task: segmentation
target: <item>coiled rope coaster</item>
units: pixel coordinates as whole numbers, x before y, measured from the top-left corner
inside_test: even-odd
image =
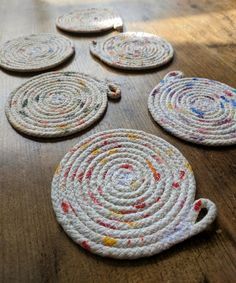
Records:
[[[148,105],[149,110],[154,120],[167,131],[183,139],[195,143],[213,146],[228,145],[236,144],[236,90],[227,85],[213,80],[202,78],[184,78],[182,72],[178,71],[174,71],[167,74],[161,82],[154,88],[149,96]]]
[[[124,129],[118,129],[98,133],[83,140],[75,146],[64,156],[55,173],[52,183],[52,191],[51,195],[54,210],[58,221],[62,226],[67,234],[79,245],[93,253],[104,256],[122,259],[131,259],[154,255],[204,230],[216,217],[216,205],[207,199],[201,199],[194,201],[196,188],[193,173],[188,162],[177,149],[162,139],[150,134],[140,131]],[[207,208],[207,213],[200,221],[196,221],[201,208]]]
[[[32,78],[12,92],[6,105],[6,115],[11,125],[19,131],[27,135],[45,138],[58,137],[66,136],[80,131],[88,127],[100,118],[105,111],[107,104],[107,96],[114,99],[120,97],[121,93],[118,87],[111,83],[100,81],[90,76],[74,72],[50,72]]]
[[[0,66],[5,69],[20,72],[24,72],[41,71],[49,69],[57,66],[65,61],[75,52],[73,43],[65,37],[54,34],[42,33],[40,34],[33,34],[26,36],[22,36],[12,40],[6,42],[0,46]]]
[[[84,9],[72,12],[58,17],[56,21],[56,26],[62,30],[75,33],[88,33],[101,32],[113,29],[117,30],[122,31],[123,27],[123,22],[119,15],[111,10],[107,9],[89,8],[91,9]]]
[[[170,43],[163,39],[155,35],[141,32],[126,32],[109,38],[102,42],[93,41],[90,46],[91,53],[105,63],[113,67],[121,69],[136,70],[152,69],[165,64],[171,60],[174,52],[172,47]]]

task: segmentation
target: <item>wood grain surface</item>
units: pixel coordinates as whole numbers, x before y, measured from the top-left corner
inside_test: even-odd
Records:
[[[0,40],[4,41],[25,34],[41,32],[51,32],[60,33],[55,26],[55,17],[76,7],[112,7],[123,16],[126,31],[145,31],[163,36],[172,43],[176,51],[174,60],[167,66],[155,71],[134,73],[115,70],[104,65],[90,55],[88,45],[95,36],[72,36],[62,33],[74,41],[76,48],[76,56],[56,70],[69,70],[83,72],[94,75],[101,79],[107,78],[121,84],[123,97],[118,103],[109,102],[106,114],[95,126],[80,134],[66,139],[51,141],[42,141],[30,139],[19,134],[8,123],[4,113],[4,106],[9,93],[33,75],[19,75],[0,70],[0,230],[0,282],[94,282],[98,283],[119,282],[236,282],[236,229],[235,218],[236,204],[235,200],[236,182],[236,147],[218,148],[208,148],[186,143],[166,133],[151,118],[147,109],[147,99],[150,92],[169,70],[181,70],[188,76],[198,76],[214,79],[236,87],[236,0],[89,0],[0,0]],[[56,166],[69,148],[82,139],[101,130],[110,129],[119,127],[138,129],[160,136],[178,148],[189,161],[193,168],[197,182],[197,197],[205,197],[215,202],[218,208],[218,219],[209,230],[176,246],[161,254],[149,258],[132,261],[121,261],[106,259],[90,254],[72,242],[58,225],[54,215],[50,200],[51,182]],[[99,36],[103,38],[108,37],[109,33]]]

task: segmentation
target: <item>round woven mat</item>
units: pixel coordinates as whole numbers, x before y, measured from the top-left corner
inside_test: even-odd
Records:
[[[107,104],[107,96],[113,93],[114,85],[99,81],[89,76],[74,72],[50,72],[35,77],[29,80],[14,91],[13,91],[8,100],[6,107],[6,114],[9,121],[17,130],[28,135],[45,138],[66,136],[85,129],[99,119],[105,111]]]
[[[105,63],[113,67],[121,69],[136,70],[152,69],[165,64],[171,60],[174,52],[172,47],[170,43],[163,39],[155,35],[150,34],[141,32],[126,32],[109,38],[102,42],[93,41],[90,46],[91,53]]]
[[[56,26],[62,30],[77,33],[89,33],[100,32],[112,29],[118,30],[122,30],[123,26],[122,20],[117,14],[112,11],[107,9],[102,9],[93,8],[89,9],[84,9],[72,12],[64,15],[57,18],[56,22]]]
[[[0,46],[0,66],[5,69],[20,72],[40,71],[49,69],[54,67],[62,63],[68,59],[75,52],[74,49],[73,43],[65,37],[54,34],[43,33],[39,34],[34,34],[26,36],[22,36],[12,40],[6,42]]]
[[[203,78],[183,78],[183,74],[178,71],[174,71],[167,74],[163,80],[156,86],[149,96],[148,105],[149,111],[156,122],[169,132],[185,140],[195,143],[213,146],[226,145],[231,145],[236,143],[236,90],[227,85],[216,81]]]
[[[55,173],[52,184],[52,202],[57,219],[69,236],[82,247],[98,255],[123,259],[131,259],[148,256],[158,253],[198,233],[207,227],[214,219],[216,215],[216,207],[211,201],[204,199],[194,201],[195,193],[195,180],[189,163],[177,149],[165,141],[157,137],[141,131],[120,129],[97,133],[85,139],[72,148],[63,158]],[[198,214],[203,206],[209,211],[201,221],[196,222]]]

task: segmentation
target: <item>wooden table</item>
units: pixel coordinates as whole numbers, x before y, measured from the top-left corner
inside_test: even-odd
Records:
[[[0,238],[0,282],[158,282],[236,282],[236,263],[235,238],[236,232],[235,217],[236,205],[235,201],[236,179],[236,152],[234,147],[222,148],[208,148],[186,143],[166,133],[150,118],[147,108],[147,98],[150,91],[163,77],[170,70],[182,70],[186,75],[206,77],[220,81],[236,87],[236,0],[127,0],[90,0],[86,1],[68,0],[1,0],[0,10],[1,30],[1,42],[23,34],[42,32],[58,32],[55,27],[55,17],[76,7],[95,6],[114,7],[122,16],[125,23],[125,29],[131,31],[143,31],[161,35],[172,43],[176,52],[173,62],[167,66],[151,72],[136,73],[120,71],[107,67],[90,56],[88,45],[95,37],[67,36],[75,41],[77,55],[68,63],[57,69],[79,71],[93,74],[100,78],[109,78],[121,84],[123,97],[119,103],[109,103],[106,115],[94,127],[74,137],[58,141],[37,141],[22,136],[12,129],[4,115],[4,106],[9,93],[33,75],[19,75],[0,71],[0,175],[0,223],[1,227]],[[82,139],[101,130],[110,129],[119,127],[138,129],[160,136],[181,150],[192,165],[197,182],[197,196],[208,198],[215,202],[218,208],[218,217],[216,223],[207,231],[178,245],[163,253],[150,258],[131,261],[120,261],[103,258],[89,254],[71,241],[57,224],[51,204],[50,193],[52,176],[57,165],[68,149]],[[110,36],[107,34],[100,37]]]

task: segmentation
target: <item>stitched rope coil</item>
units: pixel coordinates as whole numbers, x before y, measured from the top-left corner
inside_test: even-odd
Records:
[[[180,138],[194,143],[212,146],[231,145],[236,143],[236,90],[227,85],[213,80],[202,78],[184,78],[182,73],[178,71],[174,71],[167,74],[164,78],[152,91],[149,96],[148,103],[148,108],[154,120],[166,130]]]
[[[58,17],[56,21],[56,26],[62,30],[77,33],[87,33],[100,32],[108,30],[113,29],[121,31],[123,27],[123,23],[121,18],[113,11],[108,9],[103,9],[91,8],[89,9],[83,9],[66,14]]]
[[[111,98],[118,98],[120,95],[120,89],[114,85],[107,82],[100,81],[90,76],[74,72],[50,72],[32,78],[12,92],[6,105],[6,115],[11,125],[19,131],[28,135],[45,138],[60,137],[69,135],[85,129],[99,119],[105,111],[107,104],[107,95]]]
[[[22,36],[8,41],[4,43],[0,46],[0,66],[5,69],[13,71],[21,72],[40,71],[46,70],[57,66],[67,60],[75,52],[73,42],[62,36],[54,34],[44,33],[40,34],[33,34],[26,36]]]
[[[136,70],[152,69],[165,64],[171,60],[173,56],[174,52],[172,46],[164,39],[152,34],[140,32],[126,32],[109,38],[102,42],[93,41],[90,46],[91,53],[105,63],[113,67],[121,69]]]
[[[117,129],[98,133],[83,140],[72,148],[64,157],[57,168],[53,179],[51,196],[54,210],[58,221],[70,237],[81,246],[91,252],[99,255],[121,259],[131,259],[154,255],[202,231],[216,218],[216,207],[212,202],[206,199],[200,199],[194,202],[195,192],[195,182],[191,167],[187,161],[177,149],[162,139],[142,131],[123,129]],[[197,216],[204,206],[208,211],[204,218],[196,223]]]

